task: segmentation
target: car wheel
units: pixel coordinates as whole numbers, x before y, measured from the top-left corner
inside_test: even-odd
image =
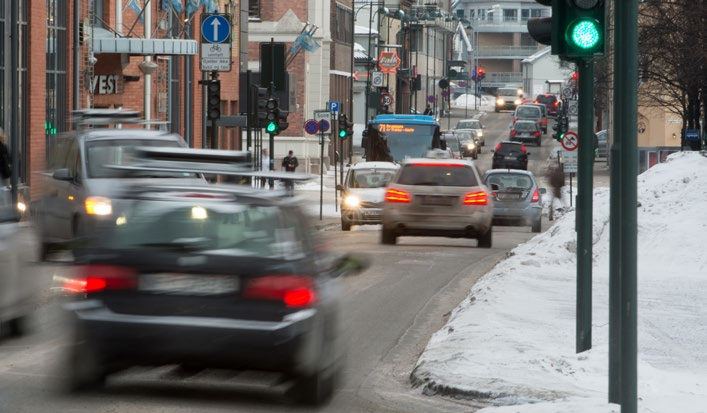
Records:
[[[396,236],[394,231],[390,229],[383,228],[381,232],[381,242],[382,244],[391,245],[395,245],[397,240],[397,236]]]
[[[68,353],[67,368],[68,377],[65,384],[67,392],[77,392],[99,387],[104,386],[107,375],[102,367],[95,347],[82,334],[78,333]]]
[[[478,159],[478,154],[474,154],[473,159],[476,160]]]
[[[12,319],[7,322],[7,327],[9,336],[15,338],[20,337],[26,334],[28,330],[28,320],[27,316],[21,316],[16,318]]]
[[[536,142],[538,147],[542,146],[541,145],[541,138],[538,138]]]
[[[351,229],[351,224],[343,219],[341,221],[341,227],[342,231],[350,231]]]
[[[537,221],[532,224],[532,232],[535,233],[540,233],[541,231],[541,219],[538,219]]]
[[[477,238],[478,240],[478,247],[481,248],[491,248],[492,246],[492,227],[489,227],[488,231]]]
[[[287,396],[298,403],[313,406],[318,406],[326,402],[332,398],[335,389],[336,379],[339,372],[333,372],[326,375],[322,370],[312,375],[298,378],[292,386],[287,392]]]

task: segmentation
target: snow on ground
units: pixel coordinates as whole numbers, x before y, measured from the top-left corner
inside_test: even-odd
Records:
[[[481,111],[494,111],[495,107],[495,97],[490,95],[483,95],[479,98],[473,94],[462,94],[453,101],[452,108],[463,108],[467,107],[471,110],[477,108]]]
[[[413,383],[424,386],[425,393],[439,393],[491,399],[497,407],[482,409],[482,413],[599,413],[620,412],[620,406],[608,403],[608,292],[609,234],[609,188],[595,188],[594,195],[593,239],[593,310],[592,349],[575,355],[576,242],[574,210],[565,214],[547,231],[520,245],[472,288],[468,297],[453,311],[447,324],[433,335],[412,374]],[[707,412],[707,321],[707,241],[707,159],[696,152],[682,152],[670,156],[667,162],[656,165],[638,177],[638,410],[642,413],[690,413]]]

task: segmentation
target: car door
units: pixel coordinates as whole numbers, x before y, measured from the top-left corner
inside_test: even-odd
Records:
[[[70,183],[62,179],[58,179],[58,176],[63,174],[68,175],[71,169],[68,164],[75,162],[77,140],[76,136],[64,136],[58,138],[50,155],[49,170],[45,175],[45,191],[40,201],[39,212],[39,218],[43,241],[56,241],[63,240],[68,230],[67,217],[73,209],[73,203],[68,199]]]

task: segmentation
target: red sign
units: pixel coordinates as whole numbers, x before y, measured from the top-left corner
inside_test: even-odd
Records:
[[[578,145],[578,136],[575,132],[569,131],[564,134],[564,135],[560,142],[563,148],[568,151],[573,151],[577,149]]]
[[[382,51],[379,56],[378,61],[378,65],[382,73],[387,74],[394,74],[397,72],[397,68],[400,66],[401,62],[400,58],[398,56],[396,51]]]

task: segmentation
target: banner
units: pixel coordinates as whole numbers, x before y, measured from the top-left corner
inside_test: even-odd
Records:
[[[130,0],[127,6],[131,9],[138,15],[138,19],[140,23],[144,23],[144,17],[142,13],[143,8],[142,7],[139,1],[140,0]]]

